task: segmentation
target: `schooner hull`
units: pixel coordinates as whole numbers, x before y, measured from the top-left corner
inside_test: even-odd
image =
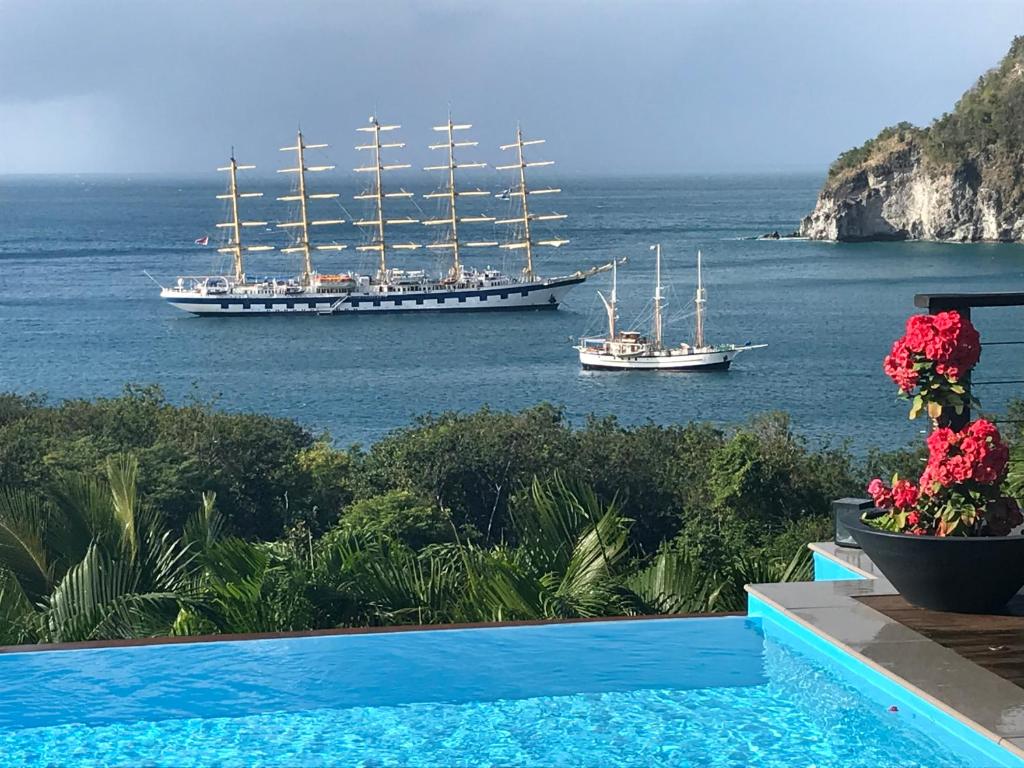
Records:
[[[582,368],[588,370],[636,370],[659,371],[702,371],[727,370],[739,350],[733,350],[686,354],[670,354],[624,358],[605,353],[581,351],[579,355]]]
[[[492,311],[556,309],[573,287],[585,281],[584,275],[532,283],[515,283],[489,288],[443,288],[384,292],[322,293],[301,293],[289,294],[267,293],[204,295],[199,292],[165,289],[162,294],[169,304],[190,314],[204,316],[299,315],[366,313]]]

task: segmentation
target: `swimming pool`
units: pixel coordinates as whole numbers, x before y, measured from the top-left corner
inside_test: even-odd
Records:
[[[767,619],[736,617],[633,620],[181,644],[4,654],[0,658],[0,759],[11,765],[322,766],[331,765],[400,766],[796,766],[951,766],[1022,765],[1010,754],[942,727],[926,704],[904,696],[893,712],[894,694],[849,674]]]

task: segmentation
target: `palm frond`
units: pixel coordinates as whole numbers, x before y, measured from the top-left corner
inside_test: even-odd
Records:
[[[36,639],[32,628],[35,624],[35,610],[15,577],[7,570],[0,568],[0,645],[14,645],[26,642],[32,642]]]
[[[29,600],[35,604],[49,594],[53,583],[53,575],[44,542],[44,530],[45,510],[38,499],[21,490],[0,491],[0,565],[14,577]]]
[[[105,483],[83,473],[73,472],[61,472],[47,488],[47,496],[54,513],[53,523],[47,527],[46,542],[57,562],[58,574],[62,575],[72,565],[83,559],[92,541],[105,541],[112,545],[118,538],[113,522],[109,489]]]
[[[216,494],[212,492],[203,492],[200,508],[188,518],[184,527],[184,540],[201,552],[208,551],[223,535],[225,522],[223,517],[216,508]]]
[[[662,613],[667,614],[705,612],[714,611],[723,587],[722,582],[706,569],[695,554],[688,551],[660,552],[649,566],[625,579],[624,584],[630,595],[634,613],[653,614]]]
[[[528,620],[546,617],[549,604],[546,593],[553,590],[541,581],[544,576],[526,570],[512,558],[501,557],[487,551],[484,557],[478,559],[471,568],[472,580],[471,591],[473,603],[481,613],[480,620],[489,621]]]
[[[611,576],[613,569],[625,554],[628,540],[628,527],[626,522],[618,513],[614,505],[610,505],[591,527],[585,529],[577,539],[560,585],[561,591],[581,593],[590,588],[597,583]]]
[[[730,569],[721,595],[720,606],[721,610],[734,611],[743,610],[746,604],[746,594],[744,588],[746,584],[806,581],[812,580],[813,566],[811,551],[805,546],[801,546],[788,561],[777,557],[771,558],[756,554],[744,554],[735,559]]]
[[[92,545],[83,560],[71,568],[50,594],[40,618],[42,633],[49,642],[63,642],[115,637],[136,637],[168,632],[178,609],[178,596],[171,592],[143,592],[138,590],[139,576],[136,566],[131,562],[116,559]]]
[[[274,620],[272,608],[264,599],[264,589],[271,565],[271,558],[267,548],[258,544],[231,537],[217,542],[204,553],[201,559],[205,569],[203,582],[204,598],[193,605],[198,615],[210,622],[221,632],[250,632],[273,631],[279,629]]]
[[[473,595],[494,619],[518,619],[585,617],[620,613],[626,608],[614,582],[616,566],[626,553],[629,521],[620,515],[615,504],[602,504],[590,488],[571,488],[557,476],[545,483],[534,479],[528,501],[512,515],[517,544],[513,551],[482,559],[469,572]]]
[[[114,517],[118,524],[121,535],[121,544],[133,556],[138,546],[136,519],[139,503],[137,491],[138,461],[133,454],[120,454],[107,460],[107,476],[110,487],[111,505]]]

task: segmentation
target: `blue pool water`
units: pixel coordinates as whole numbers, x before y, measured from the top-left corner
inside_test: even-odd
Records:
[[[1015,764],[945,732],[924,707],[902,705],[893,713],[886,694],[824,662],[754,619],[724,617],[704,619],[671,619],[361,635],[0,655],[0,759],[9,765],[151,766],[729,766],[958,767]]]

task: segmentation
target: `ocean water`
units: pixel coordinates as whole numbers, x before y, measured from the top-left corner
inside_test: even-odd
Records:
[[[1011,755],[969,744],[947,733],[928,712],[903,699],[897,708],[883,693],[772,635],[764,636],[760,621],[727,616],[713,619],[674,619],[421,632],[5,655],[0,661],[5,696],[0,705],[0,763],[7,765],[114,766],[507,766],[737,768],[742,766],[844,768],[980,768],[991,765],[1020,765]]]
[[[179,273],[202,274],[227,266],[213,250],[192,244],[221,218],[220,178],[197,179],[109,178],[0,178],[0,391],[43,392],[55,398],[115,395],[126,382],[160,384],[176,402],[193,395],[216,399],[221,407],[292,417],[342,443],[368,443],[422,413],[479,408],[518,409],[543,401],[557,403],[577,424],[589,414],[615,414],[623,423],[709,421],[728,426],[770,409],[788,411],[797,430],[817,441],[851,442],[855,448],[902,445],[918,436],[922,425],[906,421],[906,407],[880,369],[881,359],[912,310],[915,292],[1024,290],[1024,247],[1016,245],[844,244],[743,239],[774,229],[787,233],[813,205],[820,178],[810,176],[737,176],[642,179],[559,178],[564,194],[537,199],[570,217],[551,230],[573,242],[543,255],[537,271],[552,276],[625,256],[630,263],[620,270],[621,321],[642,320],[653,289],[653,242],[662,242],[670,291],[667,338],[683,340],[691,334],[696,249],[704,251],[709,298],[708,336],[710,341],[767,343],[769,348],[742,354],[729,372],[660,374],[581,372],[570,339],[602,329],[603,313],[596,292],[610,284],[606,274],[575,289],[560,312],[355,317],[193,318],[163,304],[146,272],[165,285]],[[976,310],[984,340],[1024,339],[1024,311]],[[1022,379],[1016,346],[986,348],[976,380]],[[254,178],[248,186],[268,192],[248,210],[251,217],[288,218],[272,206],[279,180]],[[349,250],[318,258],[321,270],[372,269],[372,257]],[[1021,387],[993,385],[975,389],[985,408],[997,413]],[[254,257],[250,272],[282,273],[296,268],[289,256]],[[518,268],[514,258],[493,252],[466,258],[469,264]],[[345,180],[324,179],[322,186],[350,196],[356,190]],[[339,242],[357,242],[353,228],[339,230]],[[399,265],[433,267],[414,255]],[[341,216],[362,214],[350,200]]]

